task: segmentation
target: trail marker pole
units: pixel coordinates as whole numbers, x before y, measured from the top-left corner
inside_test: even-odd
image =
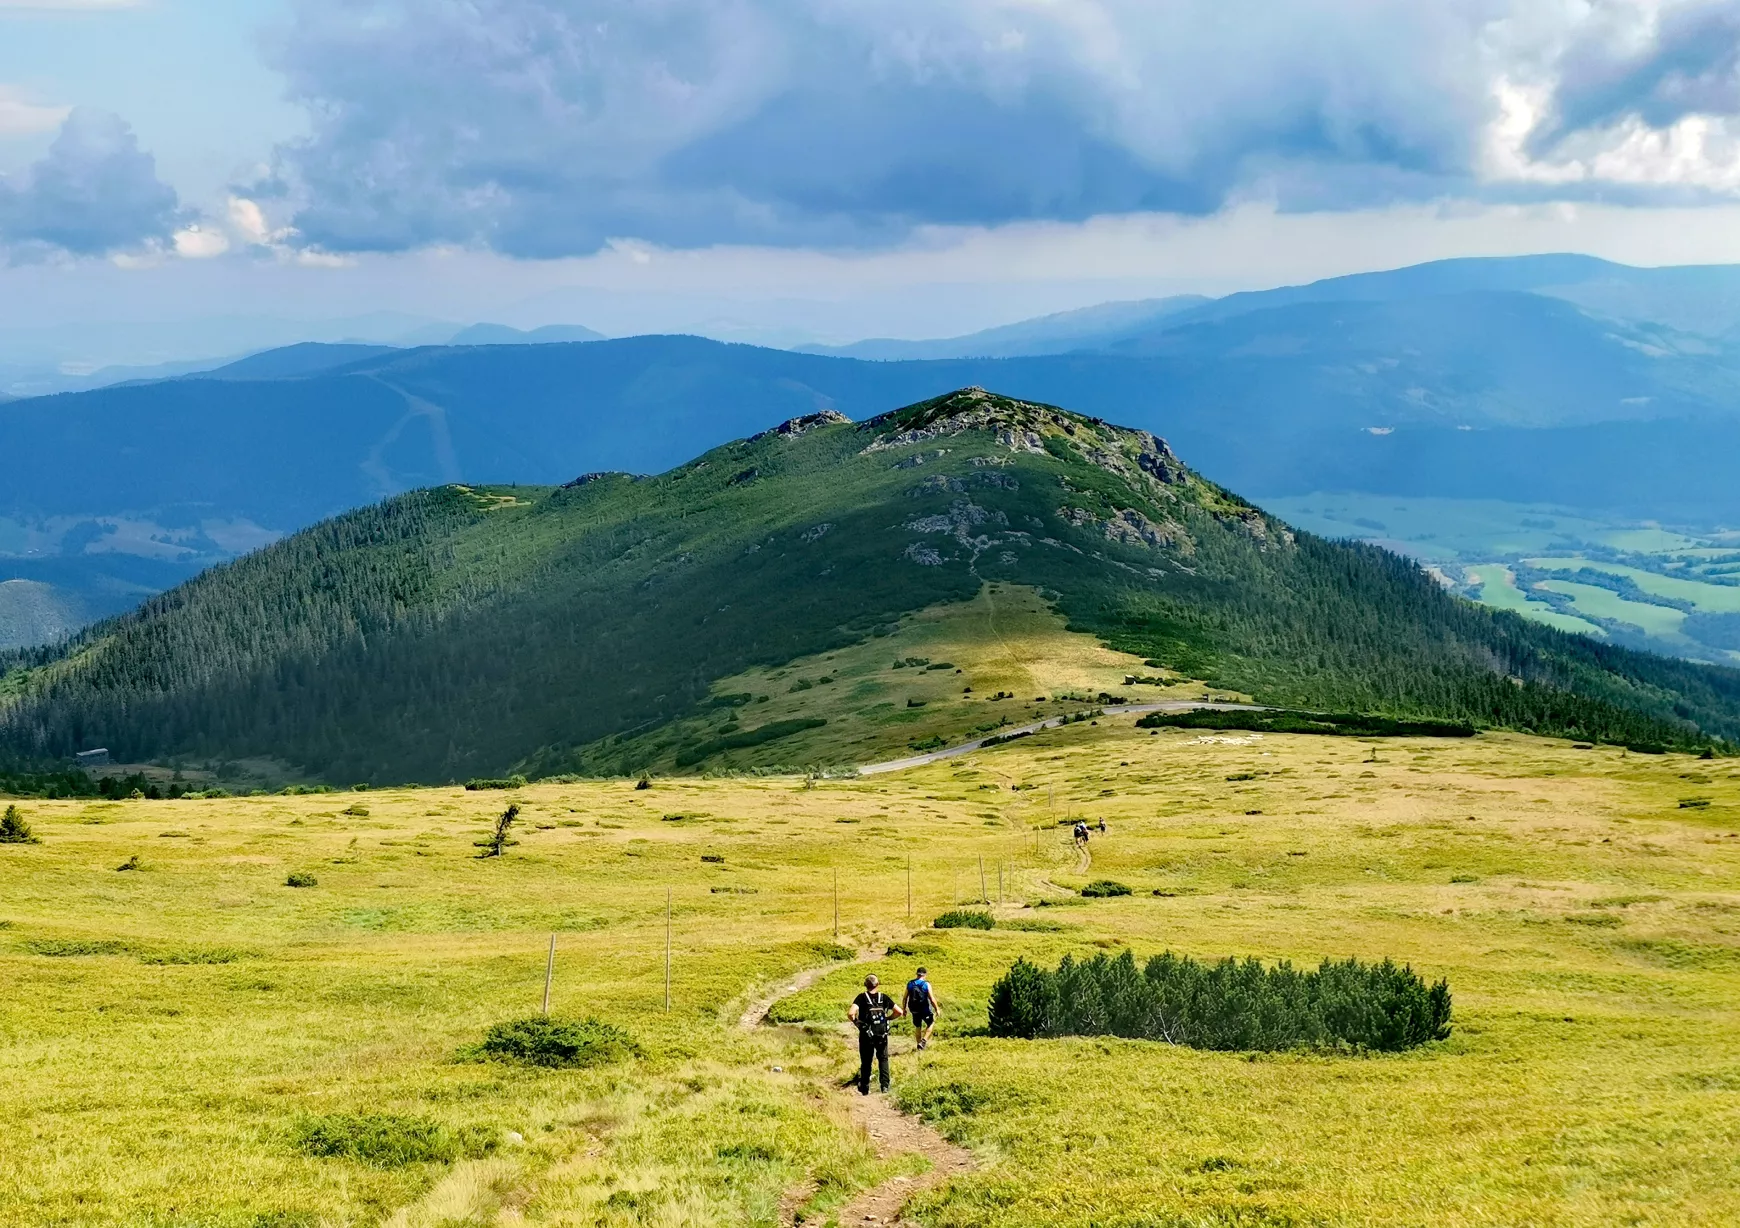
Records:
[[[983,862],[983,856],[979,854],[978,861],[978,865],[981,889],[980,899],[988,904],[989,900],[986,885],[986,881],[985,870]]]
[[[909,853],[907,866],[906,881],[906,914],[909,924],[912,919],[912,858]]]
[[[1004,902],[1004,889],[1003,866],[1000,860],[997,865],[998,882],[999,886],[997,903],[1001,907]]]
[[[556,946],[556,936],[553,932],[550,939],[547,958],[546,973],[542,1002],[542,1015],[549,1015],[553,978],[554,965]]]
[[[833,872],[833,910],[834,918],[833,929],[834,941],[838,944],[839,936],[839,922],[840,914],[839,905],[838,872],[836,867]]]
[[[671,964],[672,942],[672,889],[667,886],[667,916],[665,957],[664,1011],[668,1013],[671,1007]]]

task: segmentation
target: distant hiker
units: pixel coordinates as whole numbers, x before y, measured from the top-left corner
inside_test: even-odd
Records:
[[[1075,841],[1078,845],[1086,845],[1089,839],[1089,834],[1087,826],[1084,821],[1078,820],[1074,826],[1073,833]]]
[[[861,1094],[869,1095],[872,1061],[878,1065],[880,1091],[888,1092],[891,1082],[888,1046],[892,1019],[904,1014],[903,1008],[879,989],[879,978],[872,973],[864,979],[865,989],[853,1001],[848,1010],[848,1019],[857,1026],[859,1035],[860,1069],[857,1084]]]
[[[1107,829],[1105,821],[1102,817],[1098,822],[1098,831],[1102,836],[1106,833]]]
[[[918,967],[914,978],[907,983],[902,1004],[903,1009],[913,1022],[917,1049],[926,1050],[940,1003],[928,981],[926,968]]]

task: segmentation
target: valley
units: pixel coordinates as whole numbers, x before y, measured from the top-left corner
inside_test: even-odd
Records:
[[[1456,592],[1494,608],[1510,610],[1548,626],[1659,653],[1733,666],[1740,658],[1740,533],[1722,526],[1690,527],[1619,518],[1600,518],[1554,506],[1453,499],[1423,499],[1320,493],[1258,501],[1289,522],[1328,536],[1367,541],[1414,557],[1431,567]]]
[[[894,1103],[969,1149],[976,1166],[919,1196],[907,1214],[922,1224],[1305,1223],[1605,1224],[1645,1206],[1657,1225],[1715,1225],[1739,1216],[1733,1037],[1740,983],[1740,782],[1731,763],[1498,733],[1467,739],[1362,739],[1140,729],[1111,714],[911,772],[855,780],[779,775],[544,783],[502,792],[439,787],[201,800],[19,803],[40,844],[0,846],[0,1079],[15,1090],[0,1105],[0,1223],[270,1225],[604,1224],[829,1223],[856,1195],[924,1170],[922,1156],[878,1154],[852,1126],[839,1012],[866,970],[897,986],[923,962],[945,1003],[936,1044],[922,1056],[897,1034]],[[1017,1041],[983,1034],[990,983],[1014,961],[1125,950],[1294,960],[1391,956],[1452,985],[1452,1035],[1406,1054],[1223,1053],[1111,1038]],[[553,1014],[596,1017],[631,1033],[638,1055],[586,1070],[546,1070],[465,1057],[491,1024],[538,1013],[550,934],[556,934]],[[369,1114],[453,1142],[421,1151],[324,1156],[310,1142]],[[476,845],[509,801],[522,808],[515,847],[481,860]],[[932,929],[930,919],[959,906],[994,914],[992,930]],[[1108,825],[1080,859],[1066,826],[1076,816]],[[738,1028],[748,1002],[772,992],[774,1027]],[[1082,899],[1093,878],[1127,884],[1130,896]],[[832,968],[798,994],[778,997],[796,972]],[[664,1004],[667,891],[672,952],[669,1011]]]

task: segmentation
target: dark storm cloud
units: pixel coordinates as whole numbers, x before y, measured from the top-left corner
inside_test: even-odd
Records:
[[[0,246],[11,250],[15,259],[57,251],[80,255],[102,255],[167,241],[184,217],[175,190],[158,178],[153,157],[141,149],[134,134],[118,116],[81,107],[71,112],[45,156],[20,174],[0,180]]]
[[[1663,8],[1655,22],[1641,30],[1614,28],[1604,21],[1591,24],[1571,45],[1560,61],[1553,119],[1536,134],[1533,144],[1539,150],[1572,133],[1609,126],[1634,117],[1652,128],[1665,128],[1692,114],[1732,116],[1740,113],[1740,0],[1696,0]]]
[[[724,242],[863,245],[898,238],[918,226],[1072,219],[1137,210],[1203,214],[1244,193],[1270,194],[1311,207],[1345,207],[1442,192],[1466,180],[1491,102],[1479,53],[1481,29],[1502,10],[1498,0],[1406,5],[1369,0],[1058,0],[1044,5],[998,0],[411,0],[301,0],[273,55],[313,120],[309,139],[282,150],[277,175],[295,198],[302,241],[332,250],[397,250],[439,243],[475,243],[531,258],[583,253],[618,235],[685,247]]]

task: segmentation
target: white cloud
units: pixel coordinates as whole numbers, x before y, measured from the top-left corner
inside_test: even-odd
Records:
[[[172,237],[172,248],[178,256],[190,259],[209,259],[225,254],[231,247],[227,237],[221,230],[197,224],[193,224],[176,231]]]
[[[71,112],[71,107],[48,105],[33,102],[17,87],[0,85],[0,137],[27,135],[55,130]]]

